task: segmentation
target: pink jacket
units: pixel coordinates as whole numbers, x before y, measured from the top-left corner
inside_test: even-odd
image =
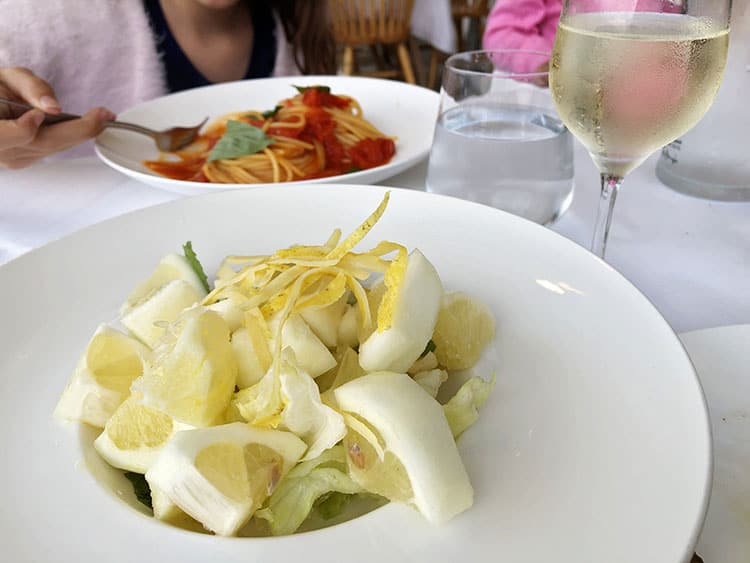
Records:
[[[562,7],[562,0],[497,0],[488,18],[483,40],[484,49],[514,49],[552,52],[556,30]],[[654,10],[663,8],[664,3],[659,0],[619,0],[623,9]],[[513,70],[520,73],[533,72],[539,65],[539,58],[532,56],[528,57],[518,56],[514,58]],[[675,2],[674,11],[680,11],[679,2]],[[598,0],[591,0],[593,5]],[[607,5],[612,5],[611,0]]]

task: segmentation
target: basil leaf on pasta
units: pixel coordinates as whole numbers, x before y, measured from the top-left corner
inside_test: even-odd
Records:
[[[243,122],[234,120],[229,120],[226,127],[226,131],[216,144],[209,155],[208,161],[231,159],[259,152],[275,142],[273,139],[267,136],[263,130]]]
[[[267,120],[275,116],[278,112],[284,106],[278,105],[277,105],[271,110],[265,111],[261,113],[262,117]]]
[[[303,93],[308,90],[316,90],[323,93],[330,93],[331,91],[329,86],[322,85],[304,86],[300,86],[294,85],[294,89],[295,87],[299,93]]]

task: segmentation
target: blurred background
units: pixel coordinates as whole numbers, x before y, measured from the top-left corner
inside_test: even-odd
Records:
[[[480,49],[487,16],[495,0],[330,0],[330,9],[338,55],[338,70],[340,74],[391,78],[439,90],[442,67],[447,57],[455,52]]]

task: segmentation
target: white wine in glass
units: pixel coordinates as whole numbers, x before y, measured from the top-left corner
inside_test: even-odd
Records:
[[[680,4],[668,0],[641,2],[634,0],[565,0],[550,67],[550,86],[559,115],[567,127],[587,148],[601,173],[602,189],[592,248],[599,256],[604,257],[615,198],[625,175],[640,164],[651,154],[692,128],[704,116],[719,90],[727,55],[731,0],[691,0]]]

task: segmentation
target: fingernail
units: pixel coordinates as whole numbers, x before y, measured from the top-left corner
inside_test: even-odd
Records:
[[[39,102],[41,106],[45,111],[54,110],[60,110],[59,103],[55,99],[50,96],[45,95],[40,98]]]
[[[98,111],[98,118],[102,121],[113,121],[116,119],[116,115],[112,112],[111,111],[106,109],[107,108],[100,108]]]

